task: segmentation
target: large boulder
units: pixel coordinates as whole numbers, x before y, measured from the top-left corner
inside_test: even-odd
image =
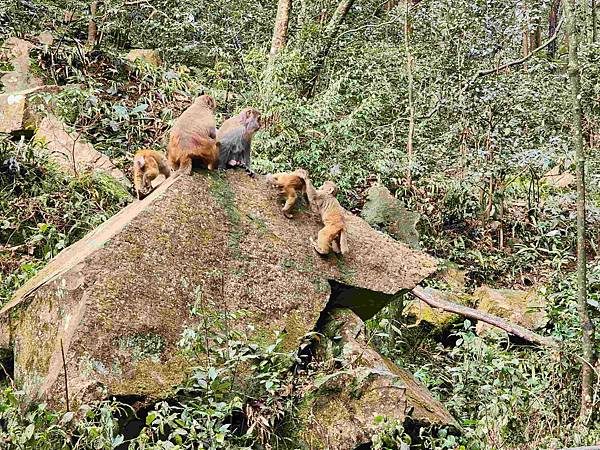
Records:
[[[14,353],[14,377],[28,395],[47,399],[56,407],[65,403],[65,367],[71,404],[112,395],[151,399],[163,397],[188,374],[190,363],[183,358],[177,345],[183,328],[194,322],[189,307],[200,299],[208,315],[218,311],[247,311],[247,316],[229,325],[252,330],[252,339],[267,343],[276,331],[286,331],[286,348],[295,348],[299,337],[314,329],[322,309],[339,298],[363,318],[383,307],[401,290],[410,289],[435,270],[435,260],[372,229],[361,219],[347,213],[350,253],[344,257],[316,255],[308,239],[321,228],[318,216],[303,210],[292,221],[283,216],[276,192],[263,180],[253,180],[242,172],[229,171],[225,174],[213,173],[170,178],[144,200],[133,203],[77,243],[64,250],[20,290],[0,312],[0,338]],[[61,349],[66,357],[63,365]]]
[[[394,364],[371,347],[366,336],[362,320],[348,309],[339,308],[328,311],[322,330],[324,338],[317,350],[326,367],[333,367],[332,372],[314,381],[320,391],[305,396],[299,408],[299,424],[293,434],[295,438],[314,446],[310,448],[326,448],[330,450],[351,450],[371,443],[373,435],[380,431],[382,417],[404,423],[407,418],[411,418],[410,427],[429,426],[448,426],[458,428],[456,421],[438,400],[432,396],[425,386],[415,380],[412,374]]]
[[[420,249],[419,235],[416,229],[416,225],[419,219],[419,214],[406,209],[402,201],[395,198],[385,186],[376,184],[367,190],[367,201],[364,206],[361,215],[370,225],[380,227],[396,239],[416,249]]]
[[[477,300],[478,304],[478,310],[494,315],[531,330],[543,328],[548,322],[548,318],[545,309],[545,300],[534,290],[525,291],[523,290],[499,289],[493,289],[486,286],[482,286],[475,291],[473,295]],[[499,332],[498,329],[482,321],[478,321],[476,328],[477,333],[485,335],[491,332]]]

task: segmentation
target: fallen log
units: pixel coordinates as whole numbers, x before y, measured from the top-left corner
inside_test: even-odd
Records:
[[[554,347],[558,345],[557,341],[552,338],[539,335],[524,327],[507,321],[499,317],[472,308],[434,297],[427,293],[419,285],[410,291],[413,295],[432,307],[457,314],[465,317],[482,321],[499,328],[507,332],[530,342],[543,346],[547,346]]]

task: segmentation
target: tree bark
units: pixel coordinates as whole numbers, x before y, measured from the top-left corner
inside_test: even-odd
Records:
[[[321,71],[337,34],[339,28],[353,4],[355,0],[341,0],[326,27],[323,34],[323,42],[322,50],[318,53],[314,67],[313,75],[310,80],[310,87],[308,90],[308,95],[312,95]]]
[[[550,9],[548,24],[548,34],[549,38],[553,36],[556,32],[557,27],[558,23],[559,15],[561,0],[553,0]],[[555,57],[557,46],[554,40],[548,45],[548,53],[551,58]]]
[[[549,346],[553,347],[558,344],[554,339],[537,334],[526,328],[485,312],[438,298],[435,298],[426,293],[419,285],[410,292],[416,297],[423,301],[432,307],[457,314],[469,318],[482,321],[499,328],[507,332],[530,342],[543,346]]]
[[[597,39],[597,17],[596,4],[596,0],[591,0],[591,8],[592,30],[592,42],[596,43]]]
[[[90,19],[88,23],[88,29],[87,46],[91,47],[95,46],[97,39],[97,25],[95,19],[97,12],[98,4],[98,0],[93,0],[90,5]]]
[[[272,42],[270,53],[270,57],[274,57],[277,53],[285,47],[287,43],[287,38],[290,12],[292,4],[292,0],[279,0],[273,33]]]
[[[584,360],[582,367],[582,385],[580,417],[586,422],[591,414],[592,401],[594,353],[593,340],[594,329],[588,313],[587,304],[586,252],[585,245],[586,236],[585,209],[585,157],[582,132],[582,109],[580,99],[580,72],[578,58],[578,34],[576,17],[574,9],[574,0],[564,0],[563,7],[567,22],[567,28],[569,51],[569,60],[568,69],[572,115],[573,136],[573,144],[575,148],[576,158],[577,208],[577,282],[578,286],[577,299],[578,313],[582,328],[582,356]]]

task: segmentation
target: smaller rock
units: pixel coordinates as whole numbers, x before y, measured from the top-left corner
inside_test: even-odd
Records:
[[[53,44],[54,40],[53,35],[49,32],[47,31],[39,34],[37,38],[40,43],[49,46]]]
[[[36,124],[34,108],[30,100],[34,94],[45,93],[54,93],[59,91],[62,87],[54,85],[46,85],[8,94],[0,94],[0,132],[5,133],[11,133],[17,131],[21,131],[30,128],[35,128]]]
[[[498,316],[511,322],[522,326],[531,330],[542,328],[547,324],[548,320],[545,309],[545,301],[534,289],[527,291],[521,290],[499,289],[493,289],[486,286],[482,286],[475,291],[473,295],[478,301],[478,310]],[[498,333],[500,330],[479,320],[476,327],[476,332],[480,335],[488,334],[493,330]]]
[[[31,49],[35,47],[32,43],[19,38],[11,37],[4,43],[3,51],[6,55],[9,62],[12,66],[13,70],[5,74],[0,80],[5,93],[12,93],[40,86],[44,83],[31,73],[31,63],[29,55]]]
[[[162,61],[157,50],[151,49],[132,49],[124,58],[129,61],[134,62],[138,59],[148,64],[156,67],[161,65]]]
[[[411,423],[429,426],[448,426],[458,428],[456,421],[437,399],[407,371],[397,366],[370,346],[365,334],[363,321],[349,309],[340,308],[330,311],[321,331],[325,337],[320,343],[317,353],[327,366],[335,361],[341,364],[342,370],[318,378],[314,382],[320,391],[306,397],[299,409],[299,426],[296,433],[301,440],[307,443],[326,443],[329,450],[351,450],[371,443],[372,436],[380,430],[376,418],[383,417],[401,422],[410,417]]]
[[[0,133],[10,133],[14,131],[21,130],[23,127],[23,121],[25,114],[26,97],[22,94],[17,93],[13,94],[4,94],[0,95]]]
[[[557,188],[565,188],[570,186],[575,183],[575,176],[571,172],[567,171],[561,172],[561,168],[558,164],[545,174],[541,179],[541,181],[552,187]]]
[[[41,120],[35,135],[35,139],[40,142],[44,143],[46,148],[50,155],[51,159],[68,171],[75,173],[82,171],[101,171],[106,173],[128,187],[132,186],[125,174],[112,163],[108,157],[94,149],[92,145],[80,137],[74,137],[70,131],[68,126],[52,114],[49,114]]]
[[[416,225],[419,219],[419,214],[406,209],[402,201],[395,198],[385,186],[376,184],[367,190],[367,201],[364,206],[361,215],[371,226],[377,226],[382,228],[396,239],[406,244],[415,249],[420,249],[419,239],[419,235],[416,229]]]

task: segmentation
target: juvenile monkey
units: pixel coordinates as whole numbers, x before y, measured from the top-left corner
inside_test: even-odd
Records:
[[[307,195],[312,208],[320,214],[324,227],[319,231],[317,244],[311,239],[313,246],[318,253],[322,255],[328,254],[331,249],[336,253],[346,254],[349,250],[347,240],[347,229],[344,219],[344,210],[335,197],[338,190],[337,186],[331,181],[326,181],[319,190],[315,190],[305,170],[299,170],[295,172],[305,181]]]
[[[293,207],[298,197],[298,191],[301,195],[306,194],[306,187],[304,179],[295,172],[283,172],[275,174],[266,174],[266,181],[271,184],[280,188],[280,195],[284,195],[286,198],[286,202],[282,210],[285,216],[289,218],[293,217],[290,211]]]
[[[134,185],[137,193],[138,199],[142,199],[152,191],[152,181],[160,174],[164,175],[168,179],[172,171],[165,156],[157,151],[145,149],[135,152],[133,163],[134,179]]]
[[[251,141],[255,132],[261,128],[261,113],[257,110],[253,108],[246,108],[238,114],[224,121],[217,133],[217,140],[220,144],[219,165],[219,169],[225,169],[229,167],[243,167],[252,178],[256,175],[251,169]]]
[[[218,143],[216,141],[216,128],[214,112],[216,104],[213,98],[209,95],[202,95],[176,119],[171,130],[167,149],[168,159],[173,169],[178,173],[191,174],[192,168],[192,160],[198,160],[210,170],[216,169],[219,157]]]

